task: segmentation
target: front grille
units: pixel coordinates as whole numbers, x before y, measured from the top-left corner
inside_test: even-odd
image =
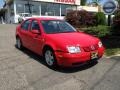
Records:
[[[90,52],[90,48],[89,47],[85,47],[83,48],[85,52]]]
[[[89,45],[91,46],[83,47],[83,48],[85,52],[88,52],[98,50],[98,45]]]

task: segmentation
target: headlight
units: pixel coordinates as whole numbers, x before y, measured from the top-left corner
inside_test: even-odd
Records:
[[[104,46],[103,45],[102,42],[99,42],[98,45],[100,47]]]
[[[80,47],[78,46],[68,46],[67,48],[69,53],[77,53],[81,52]]]

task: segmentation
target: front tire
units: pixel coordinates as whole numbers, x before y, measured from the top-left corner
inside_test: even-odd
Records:
[[[46,63],[48,67],[52,68],[57,66],[57,64],[55,56],[54,51],[50,49],[46,49],[44,52],[44,56],[45,62]]]

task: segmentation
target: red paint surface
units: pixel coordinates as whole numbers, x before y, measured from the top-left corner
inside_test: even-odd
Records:
[[[40,55],[43,55],[43,48],[47,45],[51,47],[54,51],[57,61],[59,65],[68,66],[73,66],[74,63],[79,63],[86,62],[91,60],[91,53],[93,52],[97,52],[98,54],[98,58],[101,58],[103,56],[104,52],[104,47],[98,47],[98,42],[101,41],[97,38],[87,34],[79,32],[67,33],[62,33],[50,34],[46,34],[44,31],[42,24],[40,22],[42,20],[57,20],[59,19],[45,18],[31,18],[31,20],[37,20],[39,23],[40,29],[41,34],[40,35],[36,34],[33,34],[30,30],[26,31],[22,30],[21,25],[19,25],[16,29],[16,36],[19,36],[22,42],[23,46]],[[72,54],[69,53],[66,47],[71,45],[72,46],[80,45],[79,46],[81,50],[81,52],[80,53]],[[92,45],[96,46],[95,47],[92,51],[91,46]],[[30,26],[29,27],[30,29]]]

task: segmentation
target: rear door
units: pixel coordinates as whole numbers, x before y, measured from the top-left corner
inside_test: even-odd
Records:
[[[24,46],[28,48],[30,48],[29,42],[30,38],[29,36],[29,32],[31,21],[32,20],[27,20],[23,22],[21,26],[21,30],[20,33],[23,45]]]

